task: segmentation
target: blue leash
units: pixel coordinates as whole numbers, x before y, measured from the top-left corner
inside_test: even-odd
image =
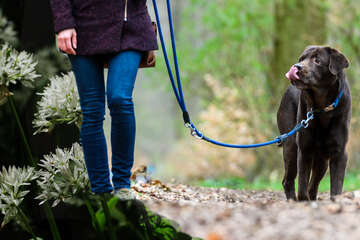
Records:
[[[173,54],[173,58],[175,67],[176,75],[177,86],[176,87],[174,76],[171,69],[169,60],[166,48],[162,30],[160,20],[159,13],[156,0],[153,0],[154,12],[155,12],[162,49],[171,83],[172,87],[178,103],[183,113],[183,117],[186,127],[190,129],[191,135],[199,139],[201,139],[213,144],[220,146],[232,148],[256,148],[265,146],[277,143],[278,144],[283,143],[286,139],[302,129],[308,127],[309,121],[314,118],[314,111],[310,110],[307,114],[307,118],[303,120],[298,124],[289,132],[285,134],[278,136],[274,140],[262,143],[246,145],[239,145],[223,143],[212,139],[207,137],[197,129],[190,119],[190,117],[187,111],[182,89],[179,67],[176,48],[171,8],[170,1],[171,0],[167,0],[167,7],[170,29],[171,38]],[[344,91],[341,91],[335,102],[328,107],[331,111],[337,106],[342,95]]]

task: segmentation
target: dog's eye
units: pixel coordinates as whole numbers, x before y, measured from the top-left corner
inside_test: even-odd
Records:
[[[315,64],[319,65],[321,63],[320,59],[315,57],[313,60]]]

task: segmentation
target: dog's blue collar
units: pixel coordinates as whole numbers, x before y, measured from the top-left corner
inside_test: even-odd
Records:
[[[314,113],[318,113],[327,112],[334,110],[338,105],[340,100],[343,95],[343,90],[341,90],[338,95],[334,102],[328,106],[322,109],[317,109],[313,110]]]

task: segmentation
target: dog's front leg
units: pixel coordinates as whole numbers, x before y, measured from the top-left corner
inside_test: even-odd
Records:
[[[298,152],[298,174],[299,172],[298,179],[298,200],[301,201],[307,201],[309,200],[308,187],[311,169],[312,165],[313,157],[313,153],[308,151],[306,151],[299,149]]]
[[[339,152],[337,152],[331,157],[330,162],[330,170],[331,190],[331,198],[333,199],[335,195],[341,194],[342,192],[343,185],[345,173],[347,162],[347,153],[343,150]]]
[[[329,157],[328,155],[317,152],[317,153],[314,158],[313,163],[312,169],[311,178],[309,185],[309,194],[310,200],[314,200],[313,201],[317,200],[317,196],[319,184],[322,179],[324,176],[327,170],[329,163],[328,164]]]

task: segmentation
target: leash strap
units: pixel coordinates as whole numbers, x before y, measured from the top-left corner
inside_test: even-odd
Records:
[[[197,129],[191,120],[188,111],[187,111],[182,89],[181,82],[180,74],[177,56],[172,16],[170,1],[171,0],[167,0],[167,9],[170,28],[171,39],[175,69],[176,73],[176,78],[177,86],[175,83],[175,79],[171,69],[163,34],[156,0],[153,0],[153,5],[157,23],[158,27],[160,40],[164,57],[166,64],[167,69],[170,79],[172,87],[178,103],[183,113],[183,117],[185,125],[185,127],[189,128],[191,135],[195,137],[216,145],[231,148],[256,148],[265,146],[277,143],[278,144],[283,143],[286,139],[302,129],[308,127],[308,122],[313,119],[313,112],[312,110],[307,113],[307,119],[303,120],[293,128],[290,132],[277,137],[273,140],[267,142],[255,144],[245,145],[239,145],[223,143],[212,139],[207,137]],[[334,106],[336,107],[339,101]]]

